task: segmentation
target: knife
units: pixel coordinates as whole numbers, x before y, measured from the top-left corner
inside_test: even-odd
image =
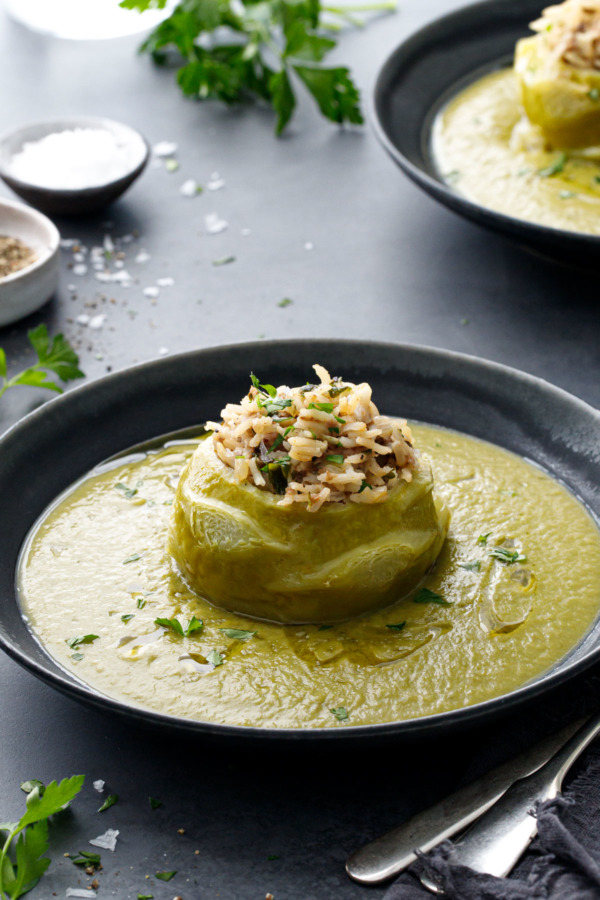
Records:
[[[537,771],[555,755],[582,726],[586,719],[580,719],[541,741],[514,759],[500,765],[482,777],[455,792],[440,802],[416,815],[405,823],[353,853],[346,862],[346,871],[352,879],[362,884],[376,884],[387,880],[407,868],[417,857],[416,850],[426,853],[441,842],[463,830],[492,807],[515,782]]]
[[[595,716],[587,721],[552,757],[547,763],[533,773],[516,781],[493,806],[472,825],[455,845],[452,852],[451,861],[466,866],[478,872],[503,877],[510,872],[537,833],[537,820],[532,811],[536,804],[556,797],[561,791],[564,776],[575,761],[600,732],[600,716]],[[444,892],[428,875],[424,874],[419,877],[423,885],[435,894]]]

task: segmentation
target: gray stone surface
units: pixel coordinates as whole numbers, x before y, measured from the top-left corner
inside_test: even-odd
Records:
[[[81,43],[37,36],[0,16],[1,131],[31,120],[74,113],[106,115],[138,127],[152,143],[165,139],[179,144],[177,173],[151,167],[123,199],[93,221],[57,221],[64,238],[77,237],[88,246],[135,233],[135,240],[123,246],[133,286],[105,285],[70,271],[71,251],[64,252],[60,293],[34,317],[0,331],[12,373],[31,361],[25,331],[43,320],[52,332],[62,330],[77,347],[88,379],[167,352],[250,339],[317,336],[380,339],[433,345],[487,357],[545,378],[600,406],[599,304],[593,277],[535,257],[456,217],[419,192],[388,160],[369,129],[340,131],[321,120],[306,97],[286,138],[275,140],[270,112],[258,108],[231,111],[182,99],[168,72],[135,55],[137,38]],[[244,748],[221,748],[135,729],[62,698],[2,655],[0,659],[0,819],[18,818],[23,798],[17,787],[24,778],[50,779],[81,771],[89,780],[79,801],[55,823],[51,872],[31,894],[32,900],[64,895],[66,887],[89,882],[62,854],[86,848],[86,841],[112,826],[121,829],[117,852],[104,854],[99,897],[135,898],[140,891],[161,900],[174,897],[261,900],[269,890],[277,900],[378,897],[384,892],[359,887],[346,879],[342,863],[349,852],[511,751],[500,727],[437,745],[343,754],[250,756]],[[398,14],[374,21],[366,31],[344,34],[336,59],[350,65],[368,102],[371,85],[383,57],[408,33],[454,5],[446,0],[403,1]],[[0,431],[45,399],[45,395],[21,388],[10,392],[0,401]],[[187,200],[178,191],[190,177],[206,187],[213,171],[225,178],[225,187]],[[98,777],[122,797],[117,807],[98,815],[99,798],[90,783]],[[228,228],[217,235],[206,234],[204,216],[213,212],[228,222]],[[164,277],[174,278],[153,303],[142,291]],[[106,317],[98,330],[76,323],[81,315]],[[175,868],[177,875],[168,885],[145,876]],[[147,797],[159,797],[164,806],[151,812]],[[236,262],[214,267],[213,261],[231,255]],[[151,256],[145,264],[134,261],[142,248]]]

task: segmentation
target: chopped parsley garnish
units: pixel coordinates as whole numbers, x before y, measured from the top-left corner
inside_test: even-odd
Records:
[[[84,659],[84,654],[80,653],[81,652],[77,652],[72,654],[71,653],[71,658],[76,662],[80,661]]]
[[[114,485],[114,489],[123,493],[123,496],[128,499],[131,498],[137,494],[137,488],[132,488],[123,483],[119,482]]]
[[[132,562],[134,562],[142,558],[142,554],[136,553],[135,553],[123,561],[123,564],[128,564]]]
[[[291,406],[292,402],[291,399],[285,399],[281,398],[279,399],[265,401],[262,405],[267,415],[271,415]]]
[[[69,857],[74,865],[80,866],[88,868],[89,867],[96,869],[101,868],[101,854],[84,851],[79,851],[78,855]]]
[[[110,794],[98,810],[100,812],[107,810],[118,802],[119,798],[118,794]]]
[[[327,392],[330,397],[335,398],[350,390],[350,386],[344,385],[331,384]]]
[[[142,610],[145,606],[147,601],[144,597],[139,596],[137,599],[137,608]]]
[[[245,641],[257,634],[257,631],[249,631],[240,629],[228,628],[221,628],[219,630],[231,639]]]
[[[477,539],[477,543],[484,544],[486,544],[489,537],[491,536],[492,532],[489,532],[484,534],[480,534]]]
[[[208,653],[207,657],[207,661],[215,667],[215,668],[222,665],[224,661],[224,657],[221,653],[214,649]]]
[[[597,102],[600,98],[600,92],[597,88],[594,88],[590,89],[587,95],[589,99],[590,99],[595,102]]]
[[[363,479],[363,480],[360,487],[358,492],[359,494],[367,488],[371,489],[372,491],[372,486],[368,483],[366,479]]]
[[[336,708],[331,708],[330,711],[335,717],[339,721],[346,721],[349,717],[346,708],[341,706]]]
[[[543,178],[552,177],[563,172],[566,163],[568,158],[567,154],[564,152],[560,152],[552,163],[543,169],[538,170],[538,174]]]
[[[270,461],[263,467],[261,467],[261,471],[266,472],[271,472],[278,468],[289,466],[291,465],[291,458],[288,454]]]
[[[489,551],[489,556],[502,562],[509,565],[522,561],[526,561],[527,557],[517,549],[515,550],[511,550],[505,547],[496,547]]]
[[[277,306],[281,308],[285,308],[293,303],[292,299],[288,297],[284,297],[286,298],[282,298],[278,303]]]
[[[458,563],[459,567],[472,572],[480,570],[481,566],[481,561],[477,559],[475,560],[469,561],[462,563]]]
[[[34,779],[24,781],[20,784],[20,788],[24,793],[28,794],[37,787],[41,798],[45,790],[45,784],[39,780]]]
[[[152,810],[155,810],[159,808],[163,805],[161,801],[155,798],[151,797],[149,797],[149,803]]]
[[[393,624],[386,624],[386,628],[391,629],[389,630],[399,631],[403,630],[406,624],[406,620],[401,622]]]
[[[321,402],[319,403],[310,403],[307,408],[310,409],[315,409],[332,415],[335,404],[331,403]]]
[[[99,636],[95,634],[88,634],[86,635],[79,635],[69,639],[65,641],[72,650],[81,645],[90,644],[96,640]]]
[[[232,263],[236,261],[236,256],[227,256],[225,257],[221,257],[213,260],[212,263],[213,266],[217,267],[225,265]]]
[[[137,896],[137,900],[154,900],[154,895],[150,894],[144,894],[138,893]]]
[[[125,614],[121,616],[121,621],[125,623],[129,622],[133,617],[134,619],[135,614]]]
[[[423,586],[413,597],[413,602],[418,603],[434,603],[440,605],[448,606],[451,605],[449,601],[445,600],[441,595]]]
[[[185,629],[183,627],[177,618],[170,619],[161,617],[155,619],[154,624],[171,630],[179,636],[190,636],[194,633],[203,629],[203,622],[194,616],[193,615]]]
[[[250,377],[252,383],[255,388],[264,394],[272,398],[276,397],[277,392],[275,386],[268,384],[260,384],[259,379],[251,372]]]
[[[156,878],[163,881],[168,882],[177,874],[177,870],[171,871],[156,872]]]
[[[326,460],[336,465],[340,465],[340,466],[344,464],[344,456],[341,454],[331,454],[326,456]]]

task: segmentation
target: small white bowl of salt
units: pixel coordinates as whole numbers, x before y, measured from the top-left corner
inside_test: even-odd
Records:
[[[93,117],[70,117],[51,121],[32,123],[0,138],[0,176],[14,192],[45,213],[59,216],[86,215],[104,207],[122,194],[143,171],[149,156],[149,145],[141,134],[127,125],[109,119]]]

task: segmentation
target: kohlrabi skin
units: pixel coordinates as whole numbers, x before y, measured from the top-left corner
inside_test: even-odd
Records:
[[[239,613],[285,623],[327,623],[343,620],[392,603],[414,588],[436,561],[447,532],[449,514],[432,496],[433,481],[429,464],[422,458],[411,482],[400,482],[383,504],[328,503],[312,514],[300,503],[281,507],[279,495],[236,481],[233,472],[216,457],[210,437],[200,445],[182,475],[175,500],[169,542],[170,553],[193,590],[217,606]]]

